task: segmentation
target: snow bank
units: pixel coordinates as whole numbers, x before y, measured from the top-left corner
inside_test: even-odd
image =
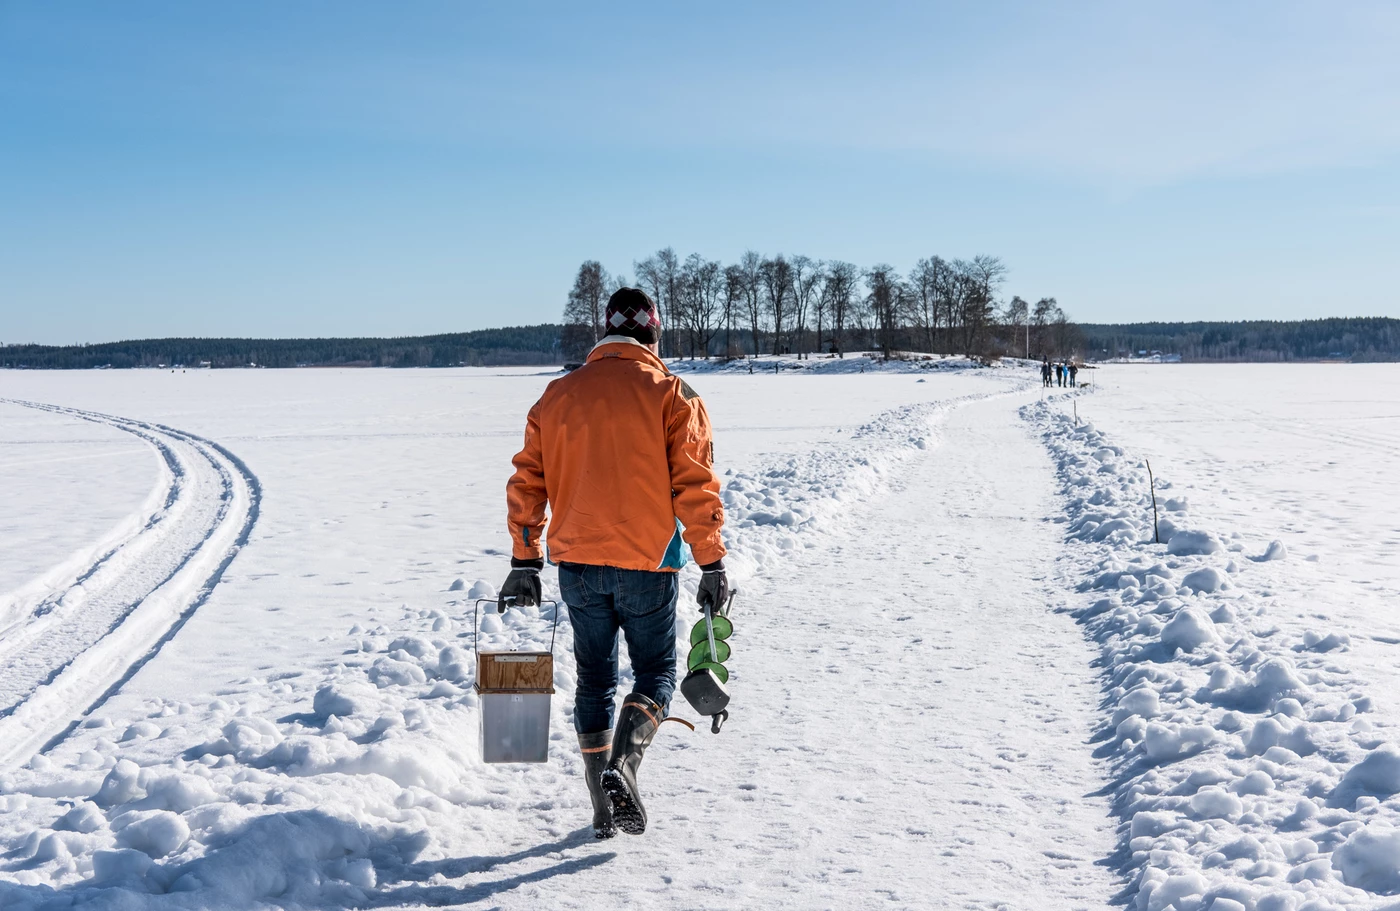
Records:
[[[1268,620],[1268,591],[1256,590],[1250,578],[1256,564],[1285,558],[1283,546],[1274,541],[1252,560],[1235,559],[1241,545],[1223,545],[1232,536],[1192,527],[1186,500],[1158,502],[1162,545],[1153,543],[1152,505],[1146,466],[1087,422],[1074,423],[1053,401],[1024,407],[1021,414],[1039,430],[1057,465],[1066,501],[1066,574],[1078,584],[1070,609],[1101,650],[1107,715],[1098,739],[1112,769],[1114,803],[1122,819],[1122,872],[1129,881],[1128,904],[1139,911],[1238,911],[1290,911],[1389,906],[1376,896],[1400,893],[1400,750],[1383,740],[1364,717],[1372,702],[1335,657],[1350,641],[1337,631],[1310,629],[1291,637]]]

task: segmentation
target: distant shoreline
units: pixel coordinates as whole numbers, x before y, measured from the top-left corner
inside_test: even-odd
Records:
[[[288,339],[176,338],[121,341],[88,345],[57,346],[26,344],[0,344],[0,369],[110,369],[358,367],[562,366],[565,360],[560,338],[564,327],[555,323],[416,337]],[[1366,317],[1292,321],[1155,322],[1126,324],[1078,324],[1084,343],[1076,356],[1090,362],[1144,362],[1154,359],[1185,363],[1355,363],[1400,361],[1400,318]]]

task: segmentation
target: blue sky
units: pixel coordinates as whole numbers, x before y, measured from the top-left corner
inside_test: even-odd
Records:
[[[1100,321],[1400,314],[1400,5],[1362,2],[759,4],[187,3],[0,0],[0,341],[62,343],[173,335],[404,335],[556,320],[578,262],[595,257],[617,273],[662,245],[730,260],[747,248],[908,267],[920,256],[999,254],[1011,268],[1006,294],[1056,296],[1074,319]]]

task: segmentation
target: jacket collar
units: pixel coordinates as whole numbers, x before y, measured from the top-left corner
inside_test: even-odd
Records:
[[[665,363],[645,345],[638,341],[627,336],[609,335],[600,340],[590,351],[586,359],[587,364],[606,356],[613,356],[636,360],[646,360],[666,371]]]

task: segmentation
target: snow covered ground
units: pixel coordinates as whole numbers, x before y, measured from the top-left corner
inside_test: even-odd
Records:
[[[1060,568],[1065,587],[1080,590],[1065,605],[1101,646],[1106,717],[1095,741],[1114,767],[1110,787],[1124,842],[1117,859],[1137,907],[1258,909],[1395,908],[1400,887],[1400,750],[1395,746],[1395,673],[1380,646],[1394,644],[1392,619],[1382,606],[1393,601],[1395,523],[1387,476],[1395,461],[1393,396],[1400,373],[1396,368],[1241,367],[1103,368],[1071,409],[1063,399],[1024,407],[1055,456],[1067,505],[1069,545]],[[1160,511],[1156,544],[1145,456],[1154,461]]]
[[[1400,706],[1400,561],[1400,502],[1395,493],[1400,471],[1400,370],[1394,365],[1309,364],[1305,365],[1216,365],[1112,367],[1092,372],[1102,378],[1092,402],[1081,402],[1082,412],[1120,443],[1152,461],[1154,469],[1173,484],[1171,495],[1188,498],[1195,515],[1254,549],[1281,540],[1292,559],[1276,564],[1278,592],[1273,613],[1279,622],[1332,622],[1346,627],[1353,635],[1351,664],[1366,671],[1377,696]]]
[[[52,569],[81,550],[84,554],[116,528],[122,519],[135,512],[156,484],[156,456],[141,441],[109,426],[80,421],[34,409],[0,408],[0,487],[7,507],[0,514],[0,592],[9,593]]]
[[[1397,712],[1381,655],[1397,623],[1379,612],[1395,581],[1379,547],[1397,537],[1369,462],[1341,457],[1327,481],[1288,482],[1306,433],[1384,444],[1382,398],[1341,411],[1323,381],[1303,381],[1317,408],[1291,438],[1269,396],[1293,375],[1195,378],[1203,368],[1121,366],[1091,372],[1076,428],[1067,396],[1043,396],[1028,370],[944,361],[898,369],[695,373],[715,421],[737,585],[733,719],[720,736],[666,725],[641,770],[653,823],[646,836],[594,843],[568,716],[573,681],[567,613],[562,611],[550,764],[486,767],[477,758],[471,598],[492,593],[507,569],[502,490],[525,411],[552,375],[536,370],[0,373],[0,471],[19,508],[0,521],[0,551],[30,561],[3,581],[12,623],[0,635],[0,669],[50,668],[14,691],[0,728],[0,907],[794,907],[1136,908],[1215,911],[1389,907],[1400,887],[1400,836],[1394,833],[1400,757],[1384,746]],[[549,607],[482,617],[482,644],[536,646],[549,640]],[[1151,458],[1178,553],[1152,543],[1142,455]],[[29,649],[41,623],[72,652]],[[62,684],[75,676],[115,687],[92,698]],[[1236,405],[1260,429],[1241,435],[1225,417]],[[114,553],[79,596],[84,564]],[[43,469],[26,470],[23,452],[42,446]],[[145,554],[187,555],[165,571]],[[1400,371],[1380,367],[1371,383],[1393,382]],[[85,411],[42,412],[17,401]]]

